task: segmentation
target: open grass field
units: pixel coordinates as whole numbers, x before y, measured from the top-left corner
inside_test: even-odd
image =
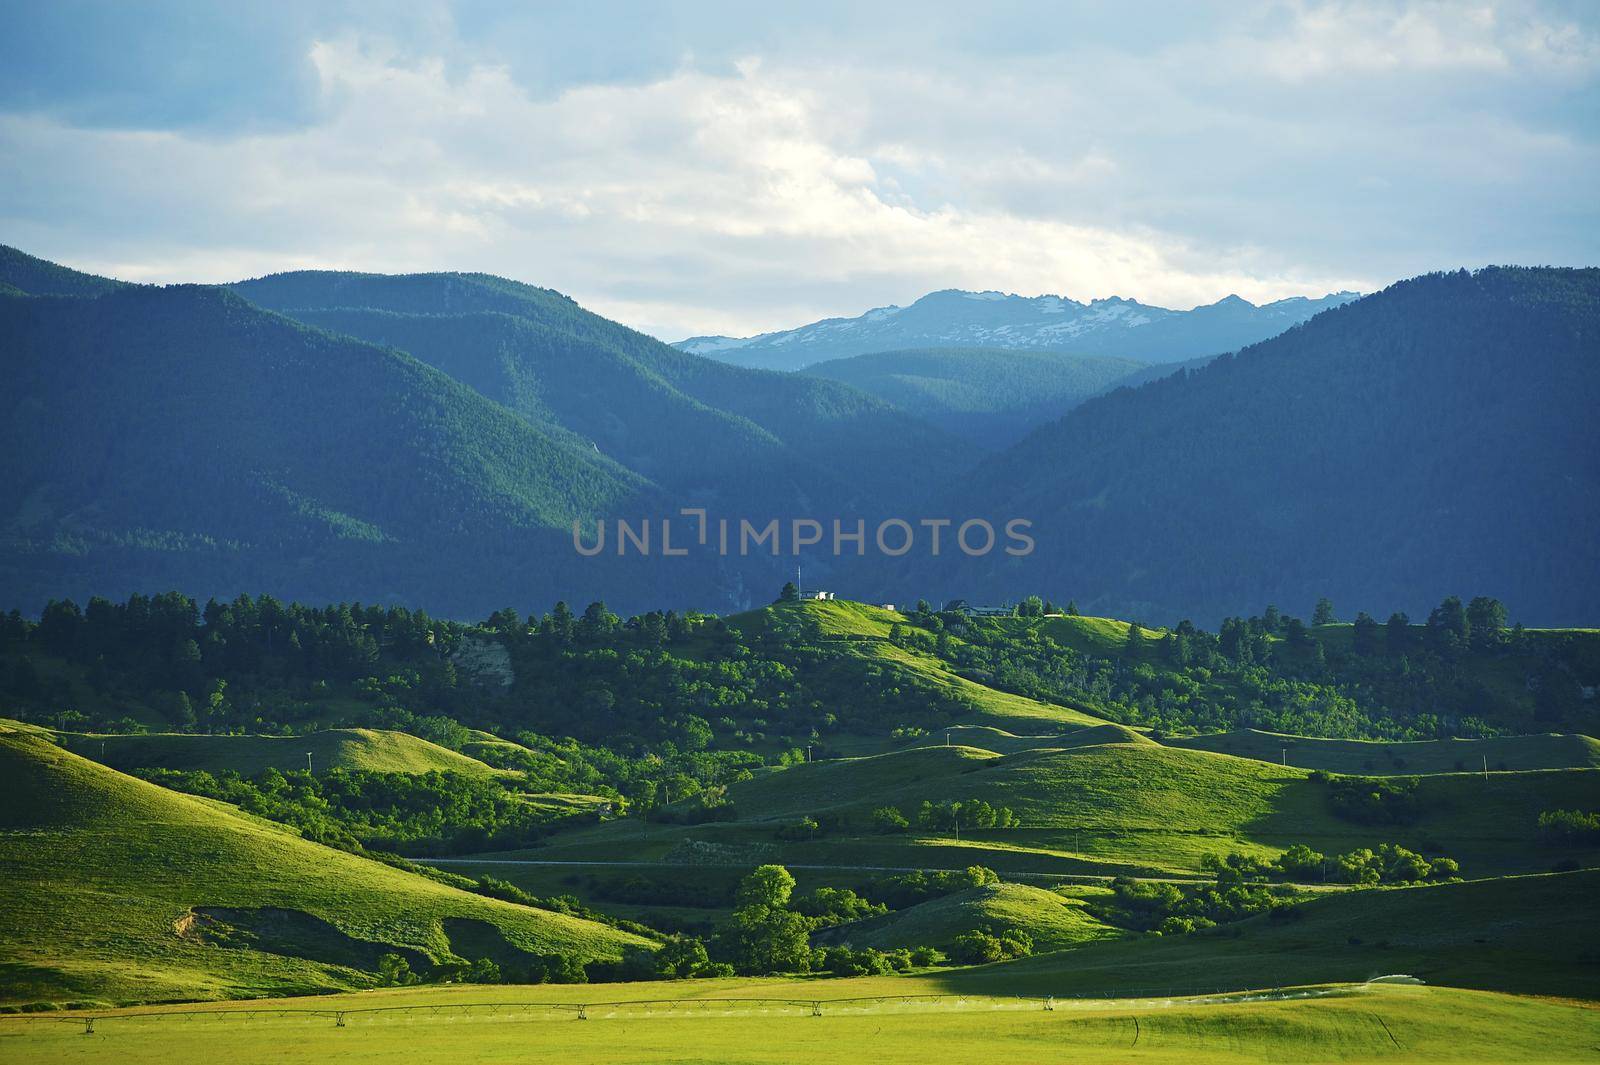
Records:
[[[301,736],[221,735],[162,733],[107,735],[56,732],[58,745],[118,770],[151,769],[234,771],[249,777],[271,768],[283,771],[308,768],[307,753],[313,773],[336,768],[398,773],[451,772],[480,777],[493,775],[498,771],[476,759],[403,732],[360,728],[322,730]]]
[[[1445,988],[1386,984],[1321,988],[1238,999],[1057,1000],[1047,1012],[1038,1001],[958,1000],[937,979],[911,977],[799,983],[780,980],[710,981],[664,988],[654,985],[428,989],[270,1003],[293,1013],[186,1017],[100,1018],[92,1035],[62,1017],[0,1018],[0,1059],[40,1065],[110,1062],[133,1065],[205,1059],[239,1063],[403,1062],[719,1063],[1001,1061],[1042,1062],[1165,1062],[1200,1065],[1246,1062],[1591,1062],[1600,1032],[1600,1011],[1587,1004]],[[620,1002],[677,995],[677,1005],[627,1006]],[[346,1013],[339,1028],[333,1012],[383,1006],[412,1008]],[[517,1009],[518,1002],[561,1003],[565,1008]],[[852,996],[889,996],[877,1002],[841,1002]],[[939,1001],[902,999],[917,994],[940,995]]]
[[[1584,735],[1541,734],[1481,739],[1447,739],[1404,742],[1349,740],[1305,737],[1248,729],[1223,733],[1164,739],[1164,744],[1194,750],[1203,750],[1304,768],[1359,775],[1407,775],[1464,772],[1582,768],[1600,767],[1600,741]]]
[[[164,790],[71,754],[32,732],[0,731],[0,1000],[0,1005],[42,1002],[131,1002],[342,990],[370,985],[378,956],[393,951],[409,958],[414,968],[454,958],[516,960],[526,954],[566,953],[586,957],[613,957],[637,938],[600,924],[474,895],[365,858],[333,850],[226,806]]]

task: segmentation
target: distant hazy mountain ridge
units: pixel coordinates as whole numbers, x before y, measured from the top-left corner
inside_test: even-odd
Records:
[[[880,307],[853,318],[836,318],[748,338],[693,337],[674,345],[683,350],[743,366],[795,370],[826,360],[880,351],[941,347],[988,347],[1021,350],[1069,351],[1075,354],[1131,357],[1154,362],[1178,361],[1228,351],[1269,338],[1326,310],[1358,298],[1358,293],[1340,292],[1315,299],[1296,297],[1257,306],[1235,295],[1188,311],[1170,310],[1116,297],[1083,303],[1053,294],[1030,298],[990,291],[944,290],[927,295],[906,307]]]

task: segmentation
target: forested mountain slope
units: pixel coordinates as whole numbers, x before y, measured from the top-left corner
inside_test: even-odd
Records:
[[[600,452],[685,497],[684,505],[708,504],[755,517],[794,513],[802,508],[888,514],[971,463],[965,449],[939,431],[861,392],[839,383],[736,368],[678,350],[589,312],[560,294],[483,274],[380,275],[306,272],[268,276],[232,286],[246,298],[311,324],[406,351],[539,425],[557,425],[591,441]]]
[[[1080,356],[1062,353],[981,348],[930,348],[865,354],[826,362],[807,368],[806,375],[845,382],[990,450],[1011,444],[1032,429],[1059,416],[1085,400],[1148,367],[1133,358]]]
[[[1303,609],[1325,595],[1347,610],[1420,610],[1444,596],[1469,590],[1497,596],[1529,624],[1589,624],[1600,587],[1600,540],[1586,534],[1600,523],[1600,270],[1494,268],[1417,278],[1323,315],[1290,332],[1194,371],[1095,399],[985,464],[948,496],[969,513],[998,508],[1033,521],[1038,550],[1027,559],[962,559],[886,573],[873,589],[937,586],[944,594],[994,597],[1034,592],[1074,597],[1090,611],[1162,621],[1240,614],[1269,601]]]
[[[541,581],[571,557],[569,523],[580,516],[608,512],[652,489],[648,483],[564,431],[544,431],[408,356],[302,326],[213,287],[120,288],[97,298],[0,297],[0,357],[10,384],[0,440],[10,458],[0,473],[0,525],[5,531],[0,587],[9,601],[175,585],[206,596],[268,586],[303,594],[374,599],[401,593],[440,602],[440,609],[484,607],[489,559],[503,559],[502,583]],[[548,555],[545,573],[527,574],[528,558]]]

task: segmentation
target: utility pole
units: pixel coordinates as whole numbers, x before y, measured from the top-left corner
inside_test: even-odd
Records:
[[[1287,765],[1287,748],[1283,747],[1281,750],[1281,764],[1285,766]]]
[[[812,761],[812,745],[808,743],[806,746],[806,760],[808,764]]]
[[[1486,782],[1488,779],[1488,774],[1487,759],[1486,754],[1483,757],[1483,774]]]

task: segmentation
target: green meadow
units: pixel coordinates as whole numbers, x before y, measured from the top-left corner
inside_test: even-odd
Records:
[[[1600,1030],[1600,1013],[1589,1004],[1444,988],[1386,985],[1308,989],[1295,997],[1260,996],[1258,1000],[1058,1001],[1046,1012],[1038,1001],[958,999],[937,983],[913,979],[838,981],[825,987],[780,981],[718,982],[676,988],[677,1006],[607,1005],[636,998],[637,987],[463,989],[372,993],[281,1004],[306,1015],[101,1018],[90,1035],[66,1018],[0,1018],[0,1053],[32,1063],[115,1062],[131,1065],[211,1058],[241,1062],[522,1062],[536,1060],[608,1063],[687,1062],[747,1063],[829,1062],[1011,1059],[1032,1062],[1123,1062],[1224,1063],[1274,1061],[1321,1062],[1590,1062]],[[412,1006],[346,1017],[336,1027],[335,1010]],[[564,1004],[566,1008],[520,1011],[517,1002]],[[940,995],[939,1003],[905,1003],[912,994]],[[877,1002],[829,1002],[857,995],[881,997]],[[743,1006],[732,999],[775,999]]]

